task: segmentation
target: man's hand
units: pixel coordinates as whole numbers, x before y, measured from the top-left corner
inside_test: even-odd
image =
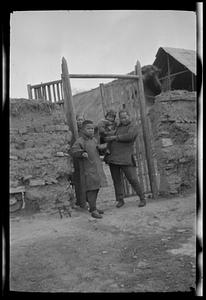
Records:
[[[105,137],[105,141],[108,142],[115,141],[117,138],[117,136],[113,135],[114,136],[109,136]]]
[[[82,155],[82,157],[87,158],[88,158],[88,153],[87,152],[83,152]]]

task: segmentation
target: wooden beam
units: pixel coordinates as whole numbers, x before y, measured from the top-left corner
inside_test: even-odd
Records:
[[[135,74],[139,76],[139,80],[137,80],[137,86],[139,95],[140,103],[140,110],[142,127],[143,131],[143,135],[145,146],[146,155],[149,175],[151,188],[154,200],[155,199],[157,199],[158,195],[158,191],[156,178],[155,169],[152,152],[151,142],[151,138],[149,132],[148,120],[147,119],[145,103],[144,89],[142,77],[141,66],[139,61],[137,61],[135,68]]]
[[[181,74],[188,72],[191,72],[189,70],[185,70],[183,71],[182,71],[170,74],[170,78],[175,76]],[[160,78],[158,79],[161,80],[168,78],[168,75]]]
[[[114,74],[70,74],[69,77],[72,78],[111,78],[128,79],[138,79],[138,76],[136,75],[130,75]]]

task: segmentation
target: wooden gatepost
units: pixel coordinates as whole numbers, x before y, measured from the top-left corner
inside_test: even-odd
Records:
[[[63,91],[64,107],[67,123],[72,133],[71,146],[75,141],[78,137],[78,132],[76,118],[75,109],[74,109],[72,93],[69,74],[66,60],[63,56],[62,61],[62,73],[61,77],[62,79]],[[84,175],[83,165],[80,161],[74,158],[73,160],[74,170],[73,177],[75,189],[76,198],[78,203],[84,205],[86,201],[86,195],[84,178],[83,173]]]

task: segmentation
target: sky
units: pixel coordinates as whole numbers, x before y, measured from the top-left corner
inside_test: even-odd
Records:
[[[62,11],[18,11],[11,13],[10,24],[10,98],[28,98],[27,89],[27,84],[36,84],[61,79],[61,67],[62,57],[66,58],[68,65],[69,73],[74,74],[125,74],[133,71],[137,60],[140,61],[141,66],[153,63],[159,47],[172,47],[196,50],[196,13],[191,11],[141,10],[102,10]],[[112,79],[71,79],[71,86],[74,94],[77,90],[88,90],[97,87],[101,83],[106,83]]]

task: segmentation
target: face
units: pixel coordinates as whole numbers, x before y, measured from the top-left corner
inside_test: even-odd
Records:
[[[115,117],[111,115],[107,115],[106,118],[106,120],[110,121],[112,124],[115,120]]]
[[[87,136],[89,137],[93,137],[94,135],[94,125],[92,124],[87,124],[83,129],[83,133]]]
[[[78,126],[82,126],[83,121],[84,121],[83,117],[78,117],[77,120],[77,124]]]
[[[122,125],[127,125],[130,121],[130,117],[127,112],[121,112],[119,115],[119,120]]]

